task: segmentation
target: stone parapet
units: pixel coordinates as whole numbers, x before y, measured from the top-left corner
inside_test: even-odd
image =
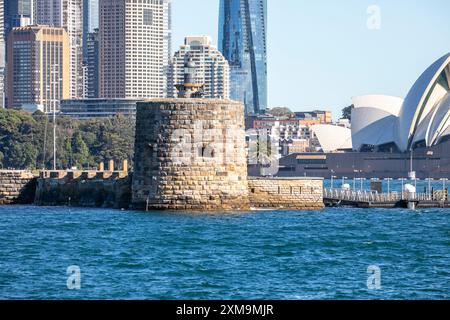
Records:
[[[35,204],[43,206],[63,206],[86,207],[117,208],[123,208],[128,209],[131,197],[131,176],[123,172],[70,171],[57,171],[42,173],[37,180],[37,185],[35,197]]]
[[[249,178],[248,179],[250,206],[255,209],[273,209],[296,210],[314,210],[324,208],[323,195],[323,179],[319,178]]]

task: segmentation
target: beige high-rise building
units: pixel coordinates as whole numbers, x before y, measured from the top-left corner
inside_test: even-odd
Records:
[[[83,95],[83,34],[83,0],[35,0],[33,9],[34,23],[38,25],[48,25],[54,27],[61,27],[65,29],[68,34],[70,43],[70,94],[71,98],[81,98]]]
[[[28,26],[13,29],[8,38],[8,46],[7,93],[9,108],[24,109],[28,110],[39,109],[47,113],[53,112],[53,110],[59,111],[60,100],[70,98],[70,74],[69,70],[70,54],[69,38],[65,29],[46,26]]]
[[[170,57],[171,31],[171,0],[100,0],[100,73],[100,98],[158,98],[167,96],[167,74]]]
[[[211,43],[210,37],[206,36],[190,36],[185,38],[185,42],[175,54],[169,67],[168,82],[168,96],[174,98],[178,96],[175,86],[184,83],[184,72],[185,64],[189,58],[195,63],[196,69],[196,83],[204,85],[204,98],[217,98],[228,99],[230,95],[230,70],[228,62],[221,53]]]

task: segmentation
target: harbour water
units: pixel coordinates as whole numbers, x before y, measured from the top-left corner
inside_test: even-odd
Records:
[[[222,215],[195,215],[151,212],[147,213],[101,209],[54,208],[9,206],[0,208],[0,299],[450,299],[450,210],[369,210],[337,208],[314,212],[257,212]],[[69,266],[80,267],[80,290],[69,290],[67,284]],[[380,269],[380,289],[369,288],[367,284],[369,266],[374,266]]]

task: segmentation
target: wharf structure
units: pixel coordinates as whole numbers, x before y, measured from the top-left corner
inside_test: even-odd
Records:
[[[450,204],[448,196],[448,190],[439,190],[422,193],[392,192],[388,193],[379,193],[375,191],[335,189],[324,189],[324,202],[327,207],[344,206],[351,206],[361,208],[408,208],[412,209],[421,208],[450,208]]]

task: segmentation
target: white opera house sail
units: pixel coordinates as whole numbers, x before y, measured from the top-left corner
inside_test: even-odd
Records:
[[[350,140],[354,151],[363,151],[408,152],[418,147],[431,147],[450,139],[450,54],[447,54],[432,64],[418,79],[412,87],[404,100],[400,98],[381,95],[371,95],[352,97],[354,108],[352,112],[351,131],[351,138],[349,140],[350,129],[344,130],[339,129],[339,135],[337,135],[337,129],[332,126],[316,128],[319,133],[318,137],[319,143],[323,144],[325,152],[334,152],[333,147],[347,147]]]

